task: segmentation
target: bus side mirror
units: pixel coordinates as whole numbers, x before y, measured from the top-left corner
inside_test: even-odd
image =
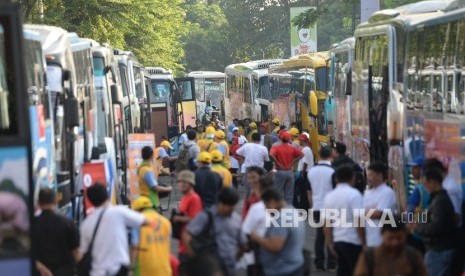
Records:
[[[72,128],[74,127],[78,127],[79,125],[79,107],[78,100],[74,97],[70,98],[65,99],[65,112],[66,127]]]
[[[345,91],[345,95],[349,96],[352,95],[352,70],[350,69],[346,74],[346,81],[345,86],[346,84]]]
[[[111,92],[111,97],[113,104],[120,104],[121,102],[121,101],[120,97],[119,92],[116,85],[114,84],[112,84],[110,88]]]

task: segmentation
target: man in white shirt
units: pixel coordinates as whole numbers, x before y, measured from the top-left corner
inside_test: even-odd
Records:
[[[138,228],[149,223],[142,215],[124,206],[113,206],[109,204],[106,187],[101,184],[95,184],[87,189],[87,196],[89,200],[96,208],[94,212],[84,220],[80,228],[80,249],[82,253],[86,253],[89,248],[95,228],[100,217],[100,222],[95,237],[92,249],[92,268],[90,274],[92,276],[107,276],[109,275],[124,276],[128,275],[130,267],[129,245],[128,238],[128,228]]]
[[[380,162],[372,162],[367,169],[367,181],[370,188],[366,190],[363,199],[363,204],[366,214],[366,218],[371,220],[375,226],[369,223],[366,224],[366,238],[367,246],[374,247],[380,246],[382,242],[381,229],[379,222],[383,215],[389,218],[385,213],[390,211],[393,216],[396,209],[396,200],[394,191],[386,184],[387,176],[387,169],[386,165]]]
[[[314,165],[314,156],[312,151],[310,147],[309,146],[309,138],[306,134],[302,133],[299,137],[298,139],[304,156],[303,158],[299,160],[297,170],[299,172],[302,174],[307,174]]]
[[[264,146],[260,145],[260,134],[255,132],[252,136],[252,141],[245,144],[237,150],[236,154],[244,158],[244,162],[241,167],[241,173],[244,175],[248,167],[255,166],[259,167],[264,168],[264,164],[270,160],[267,148]],[[246,194],[247,196],[250,192],[250,188],[246,181],[246,177],[243,177],[243,184],[245,188]]]
[[[266,207],[262,199],[260,201],[253,204],[250,208],[243,222],[242,227],[242,232],[248,236],[254,232],[261,237],[264,237],[267,229],[265,221],[266,217]],[[258,247],[251,245],[252,252],[246,253],[244,257],[248,266],[247,269],[249,275],[262,275],[258,272],[263,272],[263,269],[260,264],[256,258],[258,254]],[[273,187],[273,180],[269,177],[261,177],[259,183],[259,190],[260,196],[265,191]],[[256,274],[252,274],[252,272],[256,272]]]
[[[365,232],[363,227],[358,227],[361,225],[360,220],[363,215],[360,210],[363,208],[363,199],[361,193],[353,187],[355,179],[355,176],[352,167],[346,166],[339,166],[335,172],[336,188],[327,194],[324,200],[323,209],[326,219],[324,227],[324,233],[328,248],[333,255],[338,261],[337,275],[345,275],[349,276],[353,274],[357,261],[363,246],[365,245]],[[330,221],[328,218],[331,212],[335,220]]]
[[[311,188],[309,202],[313,203],[312,209],[313,211],[313,220],[317,223],[319,223],[321,218],[321,209],[323,209],[325,196],[333,189],[332,182],[332,177],[334,173],[334,170],[331,165],[332,149],[328,147],[321,147],[319,154],[320,160],[317,165],[312,168],[308,171],[308,180]],[[316,257],[315,258],[315,265],[318,270],[325,270],[325,259],[327,260],[326,264],[326,269],[331,270],[335,270],[335,260],[328,250],[327,259],[325,257],[325,240],[323,231],[323,227],[317,227],[316,230],[315,244],[314,248]]]

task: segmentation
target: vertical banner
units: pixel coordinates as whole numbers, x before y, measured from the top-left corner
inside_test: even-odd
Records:
[[[311,53],[317,51],[317,28],[316,24],[310,28],[299,28],[292,23],[293,19],[302,13],[310,9],[317,9],[314,7],[291,7],[290,12],[291,26],[290,31],[291,29],[291,56]]]
[[[143,147],[148,146],[152,147],[155,151],[155,134],[128,134],[128,161],[130,196],[131,201],[135,200],[140,194],[139,190],[138,175],[138,168],[142,161],[141,151]],[[153,167],[156,173],[156,168],[155,163]]]
[[[86,216],[90,215],[94,211],[94,207],[88,199],[86,195],[86,190],[94,184],[99,183],[107,185],[107,190],[111,187],[110,182],[108,168],[106,161],[97,161],[95,162],[82,164],[81,168],[83,185],[84,195],[84,204],[86,212]]]

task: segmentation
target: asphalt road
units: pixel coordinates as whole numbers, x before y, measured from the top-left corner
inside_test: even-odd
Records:
[[[177,189],[175,181],[172,177],[160,177],[159,182],[163,185],[173,185],[173,191],[170,197],[162,198],[161,201],[162,208],[164,209],[164,215],[169,217],[173,208],[178,208],[180,200],[182,195]],[[309,249],[312,253],[312,268],[311,275],[322,276],[327,276],[336,275],[336,273],[316,271],[315,267],[313,264],[313,251],[315,236],[315,230],[309,226],[307,226],[307,233],[305,243],[305,248]],[[241,200],[237,206],[236,211],[240,213],[242,206],[244,195],[242,188],[240,186],[239,191],[241,195]],[[177,255],[178,247],[178,241],[173,239],[171,246],[173,254]],[[243,271],[237,274],[237,276],[244,276],[247,274]]]

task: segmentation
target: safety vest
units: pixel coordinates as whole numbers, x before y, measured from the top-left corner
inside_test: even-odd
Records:
[[[145,180],[144,178],[146,173],[153,170],[153,169],[152,165],[148,162],[144,161],[145,162],[142,162],[138,169],[138,174],[139,192],[141,196],[145,196],[149,198],[154,206],[154,207],[158,207],[159,205],[159,198],[157,193],[151,188],[149,186]]]
[[[224,157],[224,158],[223,162],[226,169],[228,169],[231,167],[230,160],[229,146],[227,142],[224,140],[222,140],[218,145],[217,143],[217,148],[223,153]],[[223,150],[219,149],[222,148],[223,148]],[[226,152],[223,152],[224,151]]]
[[[218,173],[221,177],[223,181],[223,187],[231,187],[232,183],[232,175],[229,170],[225,168],[220,164],[214,164],[211,168],[212,171]]]
[[[198,141],[198,145],[202,153],[203,152],[208,152],[210,153],[217,149],[217,143],[212,140],[214,139],[203,139]]]
[[[171,225],[168,219],[159,214],[153,210],[145,210],[142,214],[152,225],[141,227],[140,232],[138,249],[136,259],[135,276],[155,275],[172,275],[172,272],[170,262],[170,251]]]

